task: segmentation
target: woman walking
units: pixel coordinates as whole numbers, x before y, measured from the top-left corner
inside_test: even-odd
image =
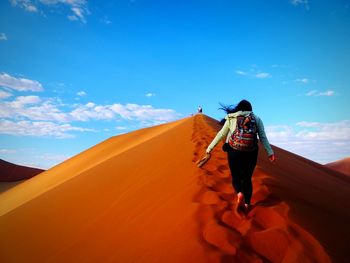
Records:
[[[251,178],[257,162],[258,152],[258,137],[264,148],[267,153],[268,157],[271,162],[275,162],[275,156],[267,138],[265,133],[263,123],[259,117],[253,113],[251,104],[246,100],[242,100],[238,104],[232,111],[227,107],[222,108],[228,113],[225,119],[225,123],[221,130],[217,134],[206,150],[206,155],[199,164],[199,166],[203,165],[210,157],[210,153],[215,146],[224,138],[226,137],[226,142],[224,145],[223,150],[227,152],[228,160],[232,178],[232,183],[237,195],[237,209],[243,207],[247,212],[249,208],[253,191]]]

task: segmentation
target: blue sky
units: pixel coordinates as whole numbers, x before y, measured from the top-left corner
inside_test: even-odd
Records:
[[[273,0],[267,1],[166,1],[128,0],[106,1],[60,0],[12,0],[0,2],[0,158],[17,163],[39,167],[48,168],[112,136],[189,116],[201,105],[205,114],[217,119],[224,117],[218,103],[234,104],[243,99],[251,100],[254,112],[262,118],[271,143],[320,163],[326,163],[350,156],[350,1]]]

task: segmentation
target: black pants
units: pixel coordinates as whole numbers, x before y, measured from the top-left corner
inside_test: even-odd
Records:
[[[258,149],[251,152],[247,152],[235,150],[231,148],[227,151],[228,157],[228,161],[231,173],[232,179],[232,183],[236,193],[242,192],[244,195],[244,199],[246,204],[250,204],[252,193],[252,180],[251,180],[257,161]]]

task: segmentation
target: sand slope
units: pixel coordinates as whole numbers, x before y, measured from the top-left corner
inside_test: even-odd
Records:
[[[0,262],[331,262],[341,262],[350,257],[346,247],[349,242],[349,229],[345,224],[350,218],[348,204],[333,205],[349,197],[349,180],[345,177],[335,176],[321,166],[280,149],[276,149],[279,159],[277,164],[273,165],[265,161],[265,155],[261,152],[259,165],[254,175],[254,209],[245,217],[233,212],[234,200],[225,154],[218,147],[214,150],[212,159],[200,170],[195,166],[195,162],[203,153],[205,148],[220,127],[217,122],[203,115],[197,115],[193,117],[111,138],[0,195]]]
[[[349,157],[338,161],[326,164],[325,166],[329,167],[329,168],[339,172],[347,175],[350,176],[350,157]]]

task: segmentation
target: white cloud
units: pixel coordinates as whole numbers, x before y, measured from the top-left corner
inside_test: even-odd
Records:
[[[72,138],[76,136],[68,132],[78,131],[81,132],[90,131],[94,131],[91,129],[89,129],[78,127],[73,126],[69,124],[59,124],[51,122],[40,122],[24,121],[20,121],[0,120],[0,133],[3,134],[23,136],[47,137],[64,138]]]
[[[321,92],[320,91],[319,96],[331,96],[335,95],[335,92],[332,90],[328,90],[324,92]]]
[[[154,93],[146,93],[145,96],[148,97],[153,97],[157,95]]]
[[[1,91],[0,89],[0,99],[4,99],[12,96],[12,94],[8,92],[4,91]]]
[[[96,106],[96,105],[92,103],[87,103],[89,104],[81,105],[75,109],[71,112],[69,113],[72,120],[80,121],[101,120],[110,120],[114,118],[115,116],[112,110],[107,106]]]
[[[69,118],[68,114],[61,111],[58,107],[58,102],[51,100],[46,100],[42,101],[38,96],[20,96],[11,101],[6,101],[0,104],[0,118],[17,119],[23,119],[36,120],[47,121],[68,122]]]
[[[22,107],[27,104],[36,104],[40,102],[42,100],[37,96],[20,96],[16,98],[16,99],[13,103],[14,106],[17,107]]]
[[[15,6],[19,6],[19,7],[24,9],[29,12],[38,12],[38,10],[37,8],[31,0],[10,0],[12,5]]]
[[[329,123],[310,122],[302,121],[293,125],[266,126],[266,132],[271,143],[284,149],[320,163],[325,163],[340,159],[350,155],[350,120],[339,121],[341,122]]]
[[[308,84],[309,83],[309,79],[305,78],[299,78],[294,81],[302,83],[304,84]]]
[[[87,8],[87,1],[85,0],[39,0],[35,1],[31,0],[10,0],[13,6],[18,6],[24,9],[29,12],[38,12],[38,9],[39,3],[47,7],[56,6],[60,5],[69,7],[72,13],[72,15],[68,15],[67,17],[71,20],[79,20],[84,23],[86,22],[86,15],[90,13],[89,12]]]
[[[323,92],[319,92],[316,90],[312,90],[308,92],[304,95],[309,96],[334,96],[335,94],[336,93],[332,90],[328,90]]]
[[[148,122],[152,123],[159,122],[167,122],[175,119],[178,117],[175,111],[170,109],[158,109],[154,108],[150,105],[127,104],[125,105],[116,103],[111,105],[96,105],[92,103],[87,103],[89,104],[81,105],[73,110],[70,114],[73,120],[85,121],[94,120],[109,120],[114,119],[131,120]]]
[[[125,105],[117,103],[108,105],[98,105],[92,102],[87,103],[83,105],[79,104],[74,105],[72,111],[64,111],[59,107],[63,104],[58,100],[50,99],[42,99],[37,96],[20,96],[9,101],[5,101],[0,104],[0,117],[3,118],[20,120],[45,121],[53,121],[61,123],[79,121],[114,120],[120,120],[141,121],[149,123],[155,123],[172,121],[178,118],[178,114],[174,110],[168,109],[160,109],[154,108],[150,105],[126,104]]]
[[[4,41],[8,40],[8,39],[5,33],[0,33],[0,41]]]
[[[86,23],[86,17],[89,13],[87,6],[87,1],[85,0],[39,0],[42,4],[49,5],[56,5],[60,4],[69,6],[73,14],[66,17],[71,20],[79,20],[84,23]]]
[[[263,79],[271,77],[271,74],[266,72],[261,72],[258,70],[256,65],[252,65],[250,71],[236,70],[235,73],[242,76],[245,76],[253,78]]]
[[[86,107],[91,108],[92,108],[97,104],[90,102],[86,104]]]
[[[78,19],[79,18],[73,15],[68,15],[67,18],[72,21],[77,21]]]
[[[180,117],[174,110],[168,109],[161,109],[155,108],[150,105],[126,104],[121,104],[117,103],[105,105],[99,105],[93,102],[89,102],[85,104],[75,104],[71,105],[63,104],[60,99],[46,98],[42,98],[33,95],[29,96],[20,96],[0,102],[1,133],[8,134],[13,134],[23,136],[51,136],[57,138],[67,138],[71,136],[67,131],[92,131],[70,125],[74,122],[103,121],[125,121],[130,125],[137,123],[137,128],[151,126],[175,120]]]
[[[123,126],[118,126],[114,128],[117,130],[124,130],[129,129],[127,127]]]
[[[309,7],[309,4],[308,0],[290,0],[290,3],[295,6],[302,6],[306,8],[308,11]]]
[[[317,90],[312,90],[308,92],[307,91],[306,96],[316,96],[317,92]]]
[[[17,151],[13,149],[0,149],[0,154],[15,154]]]
[[[107,17],[103,17],[105,18],[101,19],[101,22],[107,25],[113,24],[112,23],[112,21]]]
[[[87,95],[87,93],[83,91],[80,91],[75,94],[82,97]]]
[[[320,123],[316,122],[310,122],[303,121],[296,123],[297,126],[304,127],[319,127],[320,125]]]
[[[266,78],[271,77],[271,74],[270,73],[266,73],[263,72],[255,74],[255,77],[258,78]]]
[[[80,19],[81,21],[85,23],[86,22],[84,14],[84,10],[82,8],[78,7],[72,7],[71,10],[73,11],[74,15],[72,16],[67,16],[72,20],[76,20]],[[72,18],[76,18],[77,19],[72,19]]]
[[[239,75],[247,75],[248,73],[244,71],[240,70],[236,70],[235,73]]]
[[[1,86],[15,90],[20,91],[42,91],[43,89],[42,85],[38,82],[39,81],[22,78],[16,78],[6,73],[0,73],[0,86]]]
[[[156,109],[149,105],[127,104],[125,105],[115,104],[111,107],[115,113],[119,115],[123,118],[128,119],[149,122],[147,121],[154,122],[165,122],[173,120],[177,118],[177,115],[175,111],[170,109]]]

